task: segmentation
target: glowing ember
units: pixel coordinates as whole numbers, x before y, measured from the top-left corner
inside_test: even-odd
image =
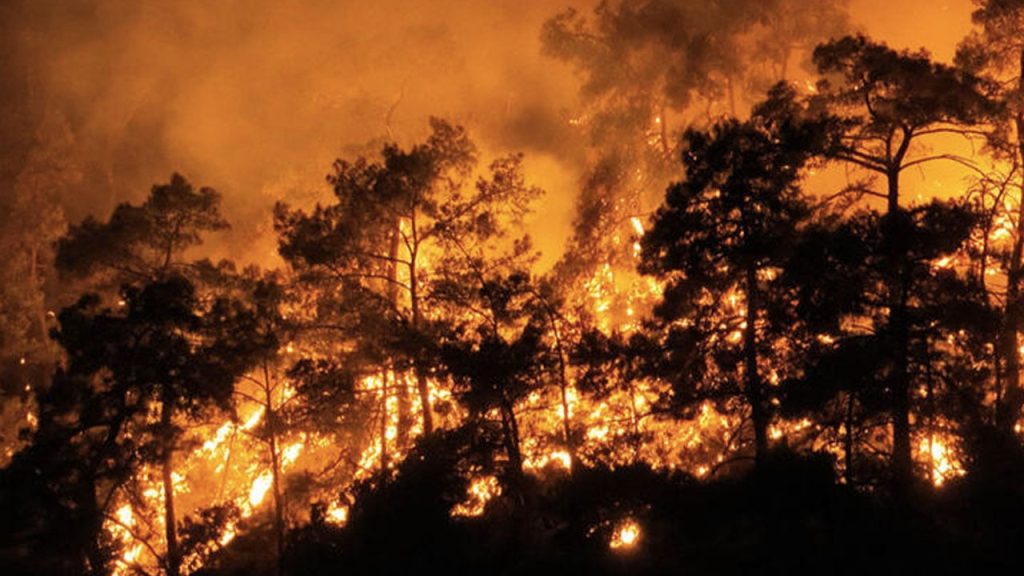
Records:
[[[639,525],[633,519],[627,519],[618,525],[613,534],[609,544],[610,548],[617,550],[620,549],[628,549],[632,548],[638,543],[641,533]]]

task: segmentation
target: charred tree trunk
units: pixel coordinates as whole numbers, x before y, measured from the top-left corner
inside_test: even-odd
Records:
[[[505,438],[506,450],[510,465],[510,469],[514,478],[518,479],[522,473],[522,458],[520,446],[520,439],[518,425],[513,406],[509,400],[502,395],[501,404],[501,409],[503,430]]]
[[[284,534],[284,516],[280,477],[280,461],[276,437],[272,437],[270,444],[272,471],[274,506],[274,527],[277,558],[276,570],[278,575],[282,574],[283,570]]]
[[[754,431],[755,449],[755,460],[758,465],[763,464],[768,452],[768,416],[764,405],[762,384],[759,377],[756,326],[759,303],[759,289],[757,283],[757,269],[752,265],[748,265],[745,275],[747,296],[746,317],[746,325],[743,332],[744,376],[744,386],[747,400],[750,405]]]
[[[423,425],[423,435],[430,435],[433,431],[433,421],[429,389],[422,354],[418,351],[414,363],[414,368],[421,408]],[[416,263],[417,254],[415,247],[409,263],[410,277],[409,281],[413,328],[417,335],[422,327],[422,313],[420,307],[420,299]],[[413,223],[414,247],[416,242],[415,235],[415,220]]]
[[[396,219],[393,225],[390,241],[389,252],[390,264],[388,268],[388,290],[387,295],[390,303],[395,310],[400,309],[400,299],[398,275],[402,219]],[[411,424],[410,403],[408,385],[398,383],[397,376],[392,369],[392,375],[395,379],[394,391],[397,399],[398,419],[397,426],[396,445],[401,449],[407,446]],[[385,394],[384,401],[384,410],[386,414],[387,398]],[[382,457],[384,452],[382,447]]]
[[[996,423],[999,429],[1008,434],[1013,434],[1015,426],[1024,405],[1024,392],[1021,388],[1020,371],[1019,333],[1021,325],[1021,304],[1022,260],[1024,256],[1024,197],[1019,201],[1016,229],[1016,235],[1012,249],[1007,278],[1007,289],[1004,313],[1004,325],[1000,340],[1000,349],[1002,353],[1005,384],[1002,401],[998,403],[996,413]],[[1024,110],[1018,112],[1015,119],[1018,161],[1024,166]],[[1021,55],[1021,68],[1024,73],[1024,53]],[[1024,77],[1022,75],[1019,88],[1024,89]]]
[[[173,467],[172,413],[173,409],[171,403],[166,393],[161,409],[161,425],[166,441],[163,451],[161,466],[164,495],[165,514],[166,564],[167,576],[179,576],[181,559],[178,547],[176,528],[176,519],[174,505]]]
[[[86,479],[80,484],[81,490],[77,499],[82,507],[82,521],[87,524],[85,528],[75,533],[88,535],[88,541],[79,541],[85,562],[88,566],[87,574],[91,576],[102,576],[110,573],[109,556],[104,550],[99,537],[103,529],[103,514],[97,501],[96,484],[95,477],[92,473],[85,475]],[[82,568],[76,566],[76,570]]]
[[[854,454],[855,448],[853,432],[853,425],[854,405],[855,399],[852,391],[847,391],[847,397],[844,426],[845,426],[844,443],[844,462],[845,466],[844,475],[845,483],[849,486],[853,486],[854,476],[853,468],[854,464]]]
[[[558,355],[559,371],[559,387],[562,417],[562,426],[565,445],[570,459],[569,465],[570,471],[575,470],[576,455],[575,444],[572,434],[571,417],[568,392],[570,386],[565,348],[555,312],[544,297],[535,292],[535,296],[542,305],[549,322],[554,338],[556,351]]]
[[[901,236],[904,215],[899,204],[899,163],[887,173],[888,189],[887,223],[888,263],[889,334],[891,342],[892,363],[889,378],[893,443],[892,460],[891,464],[893,480],[898,490],[908,487],[912,477],[912,451],[911,446],[909,380],[909,323],[908,306],[909,280],[908,259]]]
[[[381,392],[380,409],[379,435],[380,449],[380,468],[382,481],[386,481],[389,464],[388,448],[387,443],[387,435],[389,415],[388,409],[389,379],[393,377],[393,371],[385,370],[381,370],[381,384],[382,388]]]
[[[931,365],[930,351],[930,343],[926,337],[924,344],[925,348],[926,395],[925,402],[925,426],[928,437],[928,481],[934,485],[935,481],[934,434],[935,436],[935,414],[934,381]]]
[[[284,532],[284,508],[283,495],[281,489],[281,468],[277,429],[277,417],[274,408],[269,368],[264,363],[264,386],[266,406],[266,420],[268,432],[268,442],[271,461],[272,484],[274,503],[274,533],[277,557],[276,568],[276,574],[280,576],[283,572]]]

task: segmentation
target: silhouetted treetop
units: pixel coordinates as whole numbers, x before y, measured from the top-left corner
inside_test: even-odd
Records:
[[[905,146],[885,148],[887,140],[890,144],[895,134],[905,137],[897,143],[909,145],[912,137],[920,135],[923,129],[942,123],[974,125],[985,122],[998,111],[998,105],[987,96],[991,86],[984,80],[962,69],[932,61],[926,52],[899,51],[860,35],[849,36],[820,45],[814,50],[814,61],[824,78],[818,85],[822,107],[849,122],[852,132],[843,157],[872,170],[886,171],[891,163],[889,159],[898,157],[901,161],[906,152]]]
[[[211,188],[205,187],[196,190],[181,174],[173,174],[167,184],[155,185],[146,200],[140,205],[121,203],[105,223],[90,217],[80,224],[71,226],[67,235],[59,241],[56,262],[59,270],[72,276],[85,276],[97,272],[112,273],[122,279],[134,281],[161,277],[182,264],[180,259],[187,248],[201,244],[203,234],[228,228],[228,223],[220,214],[221,195]]]

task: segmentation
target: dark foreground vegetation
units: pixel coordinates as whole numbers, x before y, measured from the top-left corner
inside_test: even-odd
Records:
[[[459,463],[432,454],[451,454],[457,433],[425,442],[403,465],[394,481],[379,487],[364,486],[345,529],[315,521],[291,534],[285,565],[294,574],[405,574],[424,569],[463,574],[686,574],[733,575],[755,573],[782,574],[996,574],[1016,571],[1019,532],[1024,526],[1024,455],[1001,446],[978,446],[978,452],[996,450],[995,462],[978,457],[968,476],[937,492],[926,486],[905,498],[867,493],[836,483],[830,459],[779,452],[756,471],[708,484],[684,474],[655,473],[642,465],[614,470],[585,468],[570,476],[560,472],[529,479],[518,492],[492,501],[483,517],[454,520],[448,512],[465,492],[465,480],[453,473]],[[270,574],[271,558],[240,542],[238,548],[225,551],[203,574]],[[609,548],[613,527],[624,518],[634,518],[643,529],[637,544],[627,549]]]

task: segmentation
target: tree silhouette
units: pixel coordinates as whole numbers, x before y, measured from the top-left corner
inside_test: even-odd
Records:
[[[229,225],[220,215],[220,194],[211,188],[204,187],[197,191],[182,175],[173,174],[168,183],[154,186],[145,202],[137,206],[126,203],[118,205],[107,222],[101,222],[90,216],[80,224],[71,226],[67,234],[59,240],[56,261],[58,270],[71,277],[88,277],[95,274],[91,281],[94,287],[104,280],[112,283],[145,281],[182,273],[190,266],[182,259],[186,250],[201,243],[203,233],[226,229]]]
[[[527,272],[515,271],[507,274],[477,271],[478,280],[459,296],[459,303],[478,311],[478,316],[453,326],[443,346],[442,357],[445,368],[457,382],[456,392],[472,418],[486,424],[488,412],[496,411],[500,416],[500,434],[508,460],[510,484],[520,489],[523,462],[520,427],[516,406],[532,392],[542,390],[555,372],[558,358],[545,339],[551,326],[542,302],[537,299],[538,290]]]
[[[697,370],[709,381],[693,383],[698,386],[729,387],[741,393],[752,414],[756,460],[762,463],[768,452],[769,403],[761,370],[768,337],[780,329],[767,324],[765,314],[773,289],[773,279],[800,222],[808,215],[808,206],[799,187],[802,168],[820,152],[828,134],[828,124],[807,120],[791,89],[779,86],[746,123],[732,120],[718,124],[707,133],[691,131],[686,134],[683,158],[685,180],[669,188],[664,204],[653,217],[653,227],[643,239],[643,271],[663,277],[669,282],[656,314],[669,325],[679,323],[694,334],[707,356],[703,362],[715,362],[722,375],[717,377],[709,370]],[[744,299],[735,318],[724,317],[719,310],[731,296]]]
[[[1020,380],[1019,336],[1022,321],[1021,306],[1021,285],[1024,280],[1024,234],[1021,230],[1021,223],[1024,219],[1024,198],[1020,194],[1024,182],[1019,171],[1024,164],[1024,107],[1019,96],[1024,92],[1024,3],[1014,0],[976,0],[972,19],[976,27],[958,48],[957,63],[968,70],[991,76],[999,88],[994,96],[1005,106],[1002,114],[994,118],[996,128],[988,140],[996,157],[1010,161],[1013,167],[1002,186],[999,197],[1009,191],[1011,179],[1015,180],[1016,211],[1008,216],[1013,223],[1011,246],[1005,265],[1007,278],[1004,305],[1004,324],[997,348],[1000,365],[997,377],[1006,375],[1005,387],[999,383],[996,417],[997,425],[1006,433],[1011,433],[1024,405],[1024,394]],[[998,203],[999,208],[1005,208],[1010,198]]]
[[[143,464],[159,464],[163,475],[167,548],[164,568],[170,573],[179,570],[181,557],[177,546],[172,477],[174,452],[183,434],[177,418],[197,419],[211,406],[227,411],[236,376],[246,369],[244,356],[229,342],[217,336],[210,323],[231,313],[223,300],[201,305],[190,282],[178,276],[136,287],[126,287],[122,293],[123,304],[114,308],[104,307],[97,296],[88,296],[61,312],[55,337],[67,356],[66,366],[56,376],[51,387],[39,396],[40,425],[25,458],[50,458],[47,491],[62,505],[75,510],[89,572],[104,572],[102,522],[112,514],[109,508],[117,492]]]
[[[883,450],[874,439],[874,429],[886,423],[883,415],[891,412],[890,382],[894,356],[891,328],[885,317],[891,230],[882,215],[864,209],[848,217],[830,213],[802,231],[780,281],[794,307],[787,313],[797,349],[792,375],[782,386],[782,412],[789,416],[809,416],[833,433],[844,457],[843,469],[848,483],[858,482],[857,470],[870,470],[869,454]],[[935,263],[955,256],[971,238],[978,215],[958,202],[935,203],[904,209],[904,227],[898,234],[907,263],[907,370],[917,398],[908,408],[917,416],[919,429],[930,435],[941,416],[953,422],[980,416],[985,379],[989,377],[987,344],[994,333],[995,315],[979,285],[950,266],[939,266]]]
[[[167,553],[166,570],[175,576],[180,570],[181,556],[177,546],[173,482],[173,457],[180,434],[176,416],[197,417],[199,407],[210,403],[226,407],[223,391],[213,381],[206,390],[201,383],[206,374],[186,373],[176,362],[202,367],[204,361],[214,362],[209,369],[218,367],[215,347],[228,345],[227,341],[216,342],[200,352],[183,335],[198,330],[200,305],[194,285],[181,274],[195,275],[197,266],[184,260],[184,251],[201,243],[203,233],[225,229],[228,225],[219,212],[220,195],[209,187],[197,190],[180,174],[173,174],[168,184],[154,186],[145,202],[137,206],[125,203],[118,206],[106,223],[91,217],[72,227],[57,243],[56,266],[67,277],[84,279],[94,289],[120,284],[126,317],[123,331],[105,335],[114,340],[105,345],[133,349],[148,337],[164,339],[144,353],[154,355],[142,366],[131,364],[132,358],[102,356],[103,348],[88,348],[89,337],[78,332],[95,321],[101,326],[116,325],[114,310],[100,309],[98,297],[87,298],[62,313],[61,337],[57,339],[71,358],[78,353],[80,362],[94,354],[93,362],[123,363],[128,375],[148,369],[165,371],[144,382],[125,381],[120,395],[131,394],[159,405],[159,426],[149,431],[153,438],[150,449],[162,466]],[[113,370],[110,365],[100,364],[82,372],[90,378],[102,367]],[[166,344],[166,359],[156,353],[158,346]],[[215,306],[228,306],[225,300],[218,299]],[[120,432],[120,425],[113,428],[115,440]],[[230,399],[231,382],[224,384]],[[86,382],[88,378],[70,381]],[[170,364],[161,367],[161,360]]]
[[[628,238],[635,233],[631,219],[645,217],[658,205],[665,187],[673,181],[681,133],[687,129],[707,127],[723,116],[743,116],[775,83],[790,79],[798,61],[807,69],[812,68],[806,58],[814,44],[845,32],[847,25],[845,0],[818,2],[813,7],[791,0],[754,1],[732,0],[700,5],[680,0],[602,1],[589,14],[570,7],[548,20],[542,30],[543,49],[549,56],[572,65],[580,78],[579,105],[568,120],[583,136],[587,162],[576,202],[573,236],[557,272],[573,284],[595,277],[601,265],[608,264],[622,277],[637,264]],[[627,308],[634,307],[625,295],[615,294],[608,314],[614,322],[625,318]]]
[[[427,321],[432,320],[429,259],[460,242],[469,243],[498,234],[507,219],[522,213],[538,191],[522,183],[521,158],[514,156],[496,161],[491,167],[491,179],[480,179],[473,188],[468,182],[476,163],[476,150],[463,129],[437,119],[431,120],[432,134],[424,143],[405,151],[396,145],[385,145],[380,162],[338,160],[330,179],[338,203],[303,213],[279,204],[275,213],[275,225],[280,236],[280,253],[325,295],[340,293],[342,300],[358,299],[368,303],[359,312],[379,311],[376,323],[389,325],[388,331],[397,337],[390,343],[382,342],[397,370],[404,364],[411,366],[415,374],[425,434],[434,428],[429,389],[426,338]],[[372,335],[356,333],[356,342],[370,345]],[[408,422],[400,422],[400,436],[407,434]]]
[[[850,36],[821,45],[814,51],[814,60],[824,78],[819,84],[817,101],[846,126],[833,152],[833,157],[885,178],[884,190],[880,192],[869,188],[858,190],[863,195],[880,198],[885,201],[884,241],[887,251],[885,288],[886,330],[891,339],[886,348],[893,351],[888,384],[891,400],[892,440],[892,474],[897,485],[909,483],[912,472],[910,413],[910,323],[908,301],[913,267],[907,253],[910,240],[903,236],[914,227],[901,202],[901,174],[909,169],[936,160],[959,160],[953,155],[922,153],[915,144],[920,138],[984,122],[996,109],[985,94],[985,82],[957,68],[932,62],[925,53],[900,52],[861,36]]]

